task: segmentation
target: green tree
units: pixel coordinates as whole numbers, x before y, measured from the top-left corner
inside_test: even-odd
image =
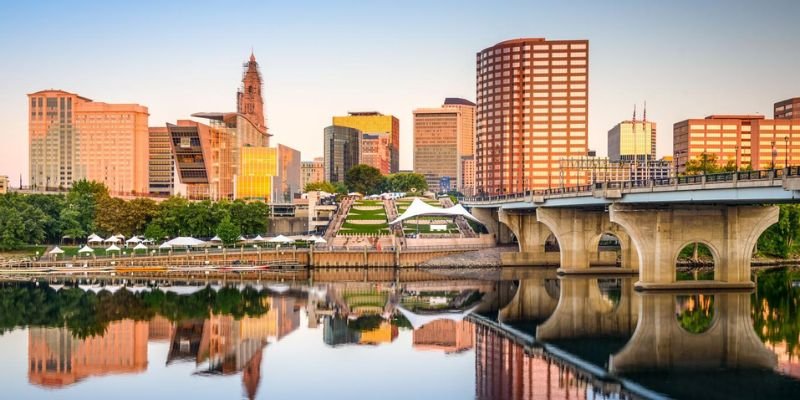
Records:
[[[416,189],[420,193],[428,189],[428,185],[424,175],[416,173],[397,173],[387,176],[383,187],[383,191],[390,192],[409,192],[412,188]]]
[[[75,239],[85,238],[88,233],[84,231],[78,219],[79,217],[79,212],[71,207],[65,207],[60,212],[58,220],[60,223],[59,230],[65,235]]]
[[[182,197],[171,197],[159,204],[157,216],[152,220],[160,226],[167,235],[172,237],[190,234],[186,226],[186,217],[188,213],[189,204],[188,200]]]
[[[329,193],[336,193],[336,187],[329,182],[325,181],[321,182],[315,182],[307,183],[304,188],[304,192],[321,191]]]
[[[149,239],[156,241],[160,241],[164,239],[164,238],[168,236],[167,232],[160,226],[158,222],[153,221],[149,223],[144,231],[144,236]]]
[[[690,175],[711,174],[721,172],[722,168],[720,167],[718,158],[716,154],[703,152],[699,158],[690,159],[686,164],[686,174]]]
[[[72,206],[78,211],[78,221],[82,229],[86,232],[92,232],[96,229],[94,225],[97,206],[99,201],[109,196],[107,188],[101,183],[91,181],[81,180],[73,183],[73,186],[68,193],[66,199],[67,205]]]
[[[769,227],[759,239],[758,244],[759,251],[772,255],[784,258],[788,258],[796,254],[797,243],[800,238],[800,204],[784,204],[779,206],[780,210],[778,223]]]
[[[368,165],[363,164],[359,164],[347,171],[345,178],[345,183],[349,191],[354,192],[358,192],[366,195],[371,194],[375,194],[379,192],[384,180],[384,178],[378,169]]]
[[[222,241],[226,245],[230,245],[235,243],[238,238],[241,234],[241,230],[238,226],[231,222],[230,216],[225,216],[222,220],[217,227],[216,234]]]

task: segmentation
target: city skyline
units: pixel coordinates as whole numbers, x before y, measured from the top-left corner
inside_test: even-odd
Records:
[[[469,7],[452,8],[444,4],[429,5],[424,14],[407,5],[315,6],[263,5],[197,13],[197,24],[177,26],[169,23],[188,4],[146,5],[146,12],[123,22],[99,17],[125,11],[119,6],[87,2],[67,7],[56,3],[41,11],[27,5],[16,6],[1,17],[0,34],[11,36],[29,26],[27,45],[15,40],[0,44],[8,61],[0,68],[7,86],[0,94],[0,117],[7,123],[0,155],[0,175],[8,175],[12,185],[28,181],[25,95],[52,87],[113,103],[137,103],[149,108],[151,127],[204,111],[235,111],[234,91],[241,79],[239,65],[246,61],[252,47],[262,66],[266,118],[277,141],[300,150],[307,161],[322,154],[322,130],[333,116],[351,111],[374,110],[400,118],[400,170],[412,167],[413,129],[411,109],[437,106],[443,97],[462,97],[475,101],[474,54],[503,40],[522,37],[589,40],[591,47],[589,105],[589,148],[605,154],[607,130],[630,115],[634,103],[648,102],[648,119],[666,127],[684,119],[720,113],[761,114],[770,119],[772,103],[796,96],[797,88],[772,70],[799,62],[800,57],[783,38],[795,28],[789,20],[799,6],[788,1],[780,7],[713,2],[681,7],[671,5],[601,4],[498,5],[491,14]],[[384,22],[366,17],[385,13],[413,19],[413,31],[387,29]],[[672,152],[672,134],[668,128],[658,131],[657,157]],[[369,57],[342,56],[360,47],[369,50]],[[340,31],[348,22],[359,23],[359,30]],[[228,29],[203,30],[204,21]],[[680,15],[680,26],[661,21],[673,21]],[[249,15],[265,15],[264,20],[250,19]],[[56,35],[67,28],[72,35]],[[444,13],[453,18],[436,18]],[[32,62],[45,56],[45,62]]]

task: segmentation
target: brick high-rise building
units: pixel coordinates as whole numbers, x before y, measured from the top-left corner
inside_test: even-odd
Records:
[[[54,189],[71,187],[74,181],[83,179],[100,182],[106,185],[112,194],[149,193],[148,176],[148,108],[137,104],[111,104],[94,101],[76,94],[58,90],[45,90],[29,94],[29,152],[30,186],[35,189]]]
[[[800,119],[800,96],[792,98],[777,102],[774,105],[774,119]]]
[[[245,116],[257,127],[267,133],[267,128],[264,111],[264,103],[262,95],[263,84],[260,72],[254,54],[251,53],[249,61],[243,64],[244,70],[241,89],[237,93],[237,112]]]
[[[543,189],[562,186],[571,186],[583,183],[577,175],[564,174],[558,167],[559,158],[585,156],[588,150],[588,57],[589,45],[587,40],[546,40],[542,38],[526,38],[505,41],[477,53],[476,172],[476,189],[478,193],[489,194],[520,192],[527,189]]]
[[[454,98],[446,98],[444,106],[437,108],[426,108],[414,110],[414,171],[425,176],[430,190],[443,190],[439,187],[441,179],[445,178],[451,182],[451,187],[463,190],[464,157],[471,157],[474,153],[474,128],[475,110],[474,103],[467,100]]]
[[[390,135],[385,133],[379,133],[373,134],[367,133],[363,133],[361,137],[361,148],[359,164],[365,164],[376,168],[383,174],[389,174],[391,170],[391,150]]]
[[[371,165],[374,167],[380,169],[383,174],[394,173],[399,171],[399,120],[395,117],[391,115],[384,115],[378,112],[370,111],[365,112],[349,112],[347,116],[333,116],[332,125],[357,129],[364,135],[386,135],[388,138],[390,161],[389,159],[389,170],[382,169],[382,165]]]

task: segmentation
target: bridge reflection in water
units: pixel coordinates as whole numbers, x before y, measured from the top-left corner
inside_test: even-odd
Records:
[[[209,281],[210,286],[174,285],[163,289],[181,292],[158,310],[172,310],[175,314],[148,316],[146,306],[159,297],[148,297],[141,282],[122,291],[119,281],[95,283],[65,282],[69,285],[102,292],[96,296],[101,308],[125,303],[132,315],[122,313],[99,333],[51,323],[28,328],[28,383],[58,389],[98,375],[148,373],[147,342],[159,341],[167,343],[166,365],[191,365],[194,376],[240,375],[243,395],[255,399],[272,346],[279,347],[285,338],[301,330],[317,330],[317,335],[300,335],[318,341],[329,351],[338,352],[348,346],[397,346],[401,335],[411,335],[409,350],[453,354],[474,353],[475,398],[483,400],[614,398],[721,398],[742,397],[783,398],[800,392],[800,381],[776,373],[777,360],[753,328],[752,313],[764,304],[751,305],[752,293],[740,291],[634,292],[635,278],[615,276],[558,275],[553,268],[521,268],[481,274],[461,271],[455,276],[417,271],[343,270],[318,272],[306,283],[266,283],[232,288],[236,294],[249,292],[247,313],[216,312],[218,306],[230,303],[231,292],[219,295],[228,286]],[[197,297],[225,299],[226,303],[213,303],[207,316],[197,316],[198,307],[187,310],[168,308],[181,304],[179,297],[200,293]],[[27,291],[43,291],[67,298],[79,298],[75,288],[28,285]],[[317,353],[302,354],[303,362],[313,362]]]

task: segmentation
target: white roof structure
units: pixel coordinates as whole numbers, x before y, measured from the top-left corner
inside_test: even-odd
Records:
[[[289,243],[294,241],[283,235],[279,235],[275,237],[268,240],[268,242],[273,243]]]
[[[105,251],[107,252],[114,251],[120,251],[121,249],[117,246],[113,244],[107,248],[106,249]]]
[[[133,249],[136,250],[146,250],[148,249],[147,246],[142,243],[138,243]]]
[[[104,240],[104,242],[111,243],[117,243],[121,241],[117,236],[110,236],[110,237]]]
[[[164,243],[171,246],[188,247],[201,246],[207,244],[204,241],[190,237],[177,237]]]
[[[135,236],[132,237],[125,242],[127,243],[140,243],[142,240]]]
[[[388,222],[391,225],[401,222],[405,220],[422,216],[440,216],[453,217],[462,216],[476,222],[481,223],[481,221],[476,218],[464,209],[462,205],[458,204],[452,207],[444,208],[432,206],[424,202],[418,198],[415,198],[414,200],[402,215],[393,221]]]
[[[170,249],[173,247],[170,244],[166,243],[162,243],[159,247],[159,249]]]
[[[93,233],[87,237],[88,242],[102,242],[103,240],[103,238],[99,236],[94,233]]]
[[[450,320],[456,322],[460,322],[480,306],[478,304],[469,309],[462,311],[441,312],[429,314],[418,314],[406,309],[398,304],[397,309],[406,317],[413,327],[416,330],[429,323],[439,319]]]
[[[78,253],[93,253],[94,251],[95,250],[87,245],[84,245],[80,250],[79,248]]]
[[[212,242],[222,242],[222,239],[218,236],[215,235],[215,236],[208,241]]]
[[[251,240],[254,242],[262,242],[266,241],[265,237],[264,239],[260,234]]]
[[[51,254],[62,254],[65,252],[57,246],[56,246],[48,253]]]
[[[323,238],[321,237],[319,237],[314,240],[315,245],[316,244],[324,244],[328,242]]]

